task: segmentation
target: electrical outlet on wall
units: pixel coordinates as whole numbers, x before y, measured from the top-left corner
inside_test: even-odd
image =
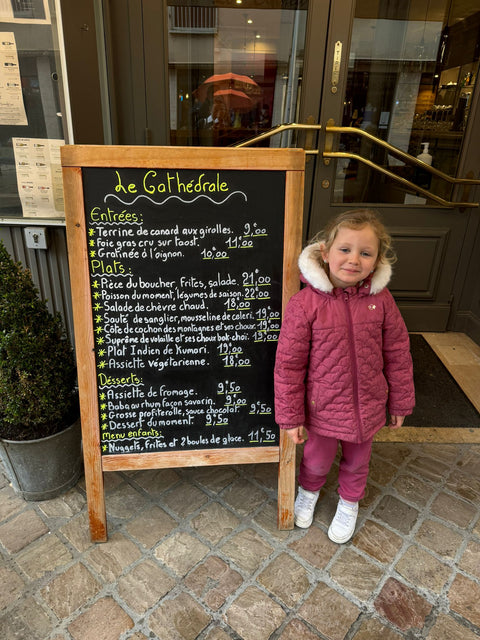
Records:
[[[47,249],[46,227],[27,227],[23,230],[25,231],[26,247],[33,249]]]

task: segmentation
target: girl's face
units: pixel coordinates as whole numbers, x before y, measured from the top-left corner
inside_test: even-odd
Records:
[[[322,251],[322,257],[329,265],[330,279],[334,287],[344,288],[355,285],[366,278],[377,267],[379,243],[376,233],[369,224],[360,229],[353,229],[346,227],[340,228],[329,250]]]

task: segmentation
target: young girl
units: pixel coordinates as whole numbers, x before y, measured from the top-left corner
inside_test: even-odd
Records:
[[[292,297],[286,308],[278,344],[275,368],[275,405],[276,421],[296,444],[304,443],[304,426],[308,432],[299,474],[299,489],[295,505],[295,524],[303,529],[310,526],[318,496],[337,453],[338,442],[342,449],[339,471],[339,504],[327,535],[336,543],[346,543],[353,535],[358,512],[358,501],[364,496],[374,434],[385,425],[388,406],[391,428],[399,428],[414,406],[413,376],[407,329],[392,296],[386,287],[391,277],[393,257],[390,238],[374,211],[361,209],[342,213],[302,251],[299,260],[302,281],[308,285]]]

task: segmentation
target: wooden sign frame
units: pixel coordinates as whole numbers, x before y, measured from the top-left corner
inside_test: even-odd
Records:
[[[66,221],[75,334],[84,456],[85,476],[91,537],[94,542],[107,541],[107,527],[103,475],[104,471],[113,471],[215,465],[245,464],[278,462],[278,529],[293,529],[293,508],[295,484],[295,446],[284,431],[280,430],[279,446],[250,447],[101,455],[101,450],[93,324],[82,169],[89,167],[159,169],[175,169],[273,171],[285,171],[286,179],[284,220],[284,238],[282,296],[282,314],[288,300],[299,288],[297,258],[301,249],[303,213],[303,198],[305,157],[302,149],[203,148],[75,145],[61,147],[64,186]]]

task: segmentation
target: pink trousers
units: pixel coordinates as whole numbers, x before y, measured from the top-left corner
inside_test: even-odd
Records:
[[[372,439],[366,442],[357,444],[338,440],[334,438],[324,437],[309,431],[302,458],[298,481],[303,488],[309,491],[317,491],[325,484],[328,474],[337,454],[339,442],[342,448],[342,455],[339,466],[339,474],[338,478],[339,484],[338,493],[344,499],[350,502],[357,502],[364,497],[368,474],[372,445]]]

